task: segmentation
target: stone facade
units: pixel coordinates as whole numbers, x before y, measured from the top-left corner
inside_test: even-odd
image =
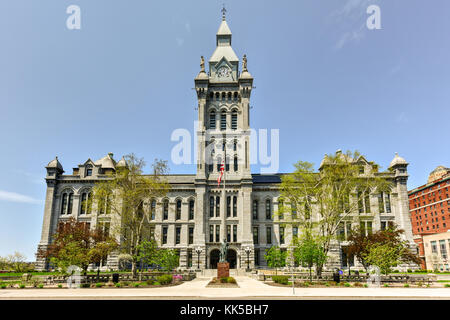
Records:
[[[231,47],[232,34],[224,17],[216,37],[217,47],[209,61],[209,71],[206,73],[203,56],[201,62],[201,70],[195,79],[195,87],[198,99],[198,151],[197,173],[190,175],[169,175],[171,190],[163,199],[149,200],[144,210],[154,210],[154,219],[150,222],[161,246],[180,250],[180,267],[193,269],[216,268],[221,243],[225,238],[229,244],[228,262],[231,268],[247,268],[247,257],[251,268],[267,265],[264,258],[265,250],[275,244],[287,249],[292,239],[294,228],[287,226],[282,230],[279,217],[273,214],[278,210],[281,174],[252,174],[250,168],[250,101],[253,85],[253,78],[247,69],[247,60],[244,56],[241,72],[240,61]],[[107,171],[114,171],[118,165],[124,165],[124,158],[117,163],[111,153],[97,161],[88,160],[74,169],[71,175],[66,175],[57,158],[47,165],[47,190],[41,241],[39,247],[48,246],[59,222],[72,218],[90,223],[91,228],[98,226],[109,229],[115,218],[103,213],[94,204],[92,208],[83,208],[83,201],[90,197],[90,190],[96,182],[106,178]],[[391,170],[379,173],[393,181],[395,187],[389,195],[385,195],[384,207],[380,210],[377,195],[370,195],[370,210],[364,213],[364,221],[371,224],[375,231],[393,222],[406,230],[404,237],[412,243],[411,225],[409,217],[408,204],[406,161],[396,156],[390,166]],[[346,245],[345,241],[336,242],[331,252],[328,267],[342,266],[344,260],[341,248]],[[116,269],[118,265],[117,255],[111,255],[104,268]],[[355,160],[355,164],[365,168],[374,164],[361,157]],[[217,182],[220,172],[220,166],[225,160],[225,175],[220,187]],[[46,268],[45,261],[38,261],[38,268]],[[346,224],[356,224],[352,219]]]

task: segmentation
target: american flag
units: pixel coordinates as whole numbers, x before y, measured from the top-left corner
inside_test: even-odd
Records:
[[[222,177],[224,173],[224,162],[222,162],[220,169],[220,174],[218,180],[218,185],[219,187],[222,180]]]

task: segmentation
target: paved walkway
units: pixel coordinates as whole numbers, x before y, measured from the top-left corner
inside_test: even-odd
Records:
[[[254,279],[244,276],[237,276],[236,279],[240,288],[205,288],[211,278],[198,278],[192,281],[176,286],[160,288],[131,288],[65,289],[0,289],[0,299],[121,299],[446,299],[450,299],[450,288],[344,288],[295,288],[295,295],[292,288],[270,286]]]

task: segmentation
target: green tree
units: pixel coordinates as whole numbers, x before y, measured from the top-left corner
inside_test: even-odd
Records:
[[[167,181],[166,176],[168,172],[168,166],[166,161],[156,159],[152,166],[154,172],[150,175],[144,175],[143,170],[145,166],[145,161],[136,157],[134,154],[125,156],[126,162],[126,166],[121,166],[117,167],[116,171],[110,174],[107,180],[97,183],[93,190],[94,194],[93,200],[100,204],[107,203],[108,210],[114,214],[120,220],[111,227],[112,231],[116,236],[121,238],[121,251],[129,254],[132,258],[132,273],[135,278],[136,274],[136,267],[139,260],[139,250],[141,242],[149,238],[151,214],[150,211],[145,209],[145,204],[153,198],[157,198],[166,195],[170,187]]]
[[[272,246],[271,248],[266,251],[265,258],[269,267],[275,268],[277,275],[277,269],[285,266],[286,264],[287,253],[285,250],[281,250],[278,246]]]
[[[420,264],[421,261],[418,255],[413,253],[409,248],[408,242],[402,240],[401,236],[405,230],[399,229],[396,225],[392,225],[390,228],[366,235],[364,231],[359,228],[351,232],[348,238],[349,244],[347,248],[349,255],[354,255],[367,271],[370,264],[366,258],[369,254],[370,248],[374,245],[386,245],[395,248],[399,248],[400,257],[399,258],[402,262],[409,263]]]
[[[170,249],[159,249],[158,251],[158,255],[157,262],[161,267],[164,271],[172,271],[179,266],[179,256],[176,250]]]
[[[364,256],[365,259],[368,264],[371,265],[377,266],[383,274],[388,274],[391,270],[391,268],[397,266],[400,261],[401,254],[403,249],[400,245],[395,246],[385,243],[376,243],[370,245],[368,251]]]
[[[149,265],[156,264],[158,264],[159,260],[159,257],[161,249],[158,249],[158,243],[153,239],[149,240],[145,240],[140,243],[137,248],[138,254],[138,260]]]
[[[309,269],[310,280],[312,281],[312,266],[321,266],[326,259],[326,255],[321,245],[321,241],[316,237],[310,234],[308,234],[303,236],[299,239],[294,239],[293,244],[293,253],[294,261],[300,265]]]
[[[291,204],[292,224],[297,224],[303,231],[318,234],[324,254],[328,255],[333,240],[337,238],[336,234],[341,223],[347,216],[358,213],[362,204],[368,209],[368,197],[371,192],[378,191],[388,191],[392,185],[388,180],[378,173],[378,166],[372,162],[369,170],[360,172],[361,162],[366,160],[357,152],[352,153],[348,151],[344,153],[339,151],[332,155],[326,155],[317,173],[311,163],[300,161],[295,164],[295,171],[282,177],[281,192],[282,197],[289,200]],[[320,277],[325,260],[323,260],[322,265],[318,265],[316,269],[317,275]]]

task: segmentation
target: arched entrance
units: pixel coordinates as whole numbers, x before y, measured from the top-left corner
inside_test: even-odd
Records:
[[[220,258],[220,251],[217,249],[215,249],[210,252],[210,266],[208,266],[212,269],[217,269],[217,263],[219,262]]]
[[[228,249],[227,254],[227,261],[229,264],[230,269],[236,269],[237,263],[237,254],[235,250],[233,249]]]

